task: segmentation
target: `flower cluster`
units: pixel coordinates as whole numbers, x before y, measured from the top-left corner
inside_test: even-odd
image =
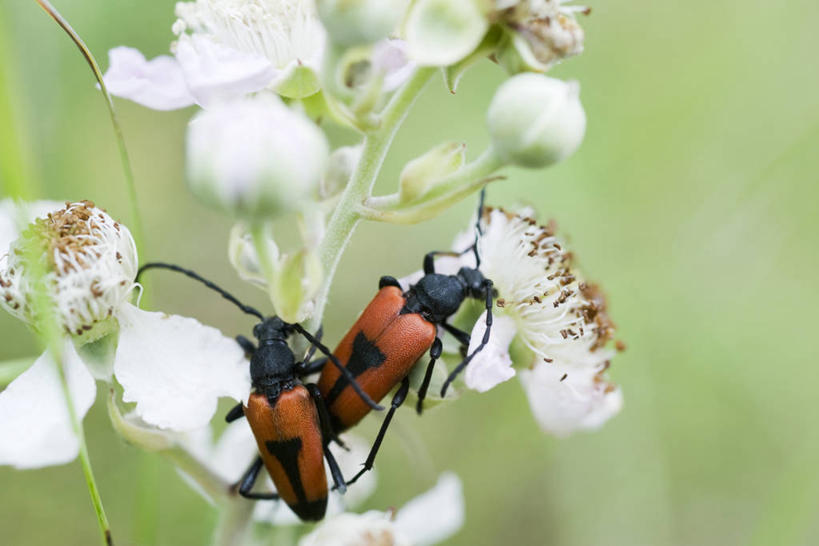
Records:
[[[194,0],[176,3],[169,54],[149,60],[132,47],[112,48],[103,84],[111,93],[161,111],[197,106],[186,135],[186,179],[192,195],[236,221],[230,236],[229,259],[240,278],[266,291],[275,310],[273,321],[302,333],[319,329],[340,257],[361,219],[409,225],[432,217],[499,178],[495,173],[503,167],[545,168],[571,157],[581,145],[587,124],[577,82],[548,78],[543,72],[583,50],[584,34],[576,16],[589,10],[558,0]],[[210,423],[223,396],[246,404],[252,387],[275,407],[280,392],[298,383],[265,373],[271,392],[263,392],[255,370],[252,386],[244,346],[192,318],[144,311],[133,303],[139,290],[137,248],[128,229],[90,201],[20,205],[3,200],[0,204],[0,305],[49,341],[48,350],[0,393],[0,463],[25,468],[65,463],[82,454],[80,423],[95,399],[97,380],[110,391],[108,410],[115,430],[135,446],[167,455],[193,485],[219,506],[238,499],[236,484],[265,442],[255,439],[245,419],[229,425],[216,443]],[[517,375],[541,429],[559,436],[599,427],[622,408],[622,393],[608,378],[608,368],[618,346],[602,289],[584,279],[552,224],[540,225],[529,214],[482,207],[476,231],[459,236],[453,254],[437,259],[432,281],[414,293],[413,275],[397,307],[425,322],[429,353],[443,364],[424,372],[423,364],[402,373],[392,412],[423,376],[423,396],[431,382],[443,393],[455,375],[441,383],[442,365],[460,361],[465,386],[482,393]],[[463,142],[440,142],[405,164],[391,194],[371,195],[395,135],[428,80],[439,74],[453,93],[468,67],[486,58],[500,65],[510,75],[497,90],[486,113],[488,148],[471,160]],[[434,488],[396,511],[344,512],[372,493],[376,475],[367,473],[343,502],[333,494],[327,520],[298,539],[301,546],[333,544],[433,544],[458,531],[464,519],[460,480],[444,473]],[[338,450],[325,435],[320,445],[329,459],[334,452],[348,478],[365,459],[367,444],[346,435],[349,451]],[[253,518],[262,524],[287,525],[298,523],[283,503],[256,506]],[[352,145],[332,149],[323,125],[333,123],[360,139]],[[457,338],[461,354],[434,337],[436,326]],[[430,303],[438,286],[455,287],[451,301]],[[292,354],[311,352],[295,342],[282,352],[295,363]],[[57,335],[44,331],[51,318],[57,322]],[[482,313],[463,301],[480,299]]]

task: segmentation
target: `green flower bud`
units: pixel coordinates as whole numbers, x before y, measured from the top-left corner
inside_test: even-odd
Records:
[[[189,125],[187,143],[187,167],[189,187],[195,195],[204,201],[242,218],[253,219],[267,219],[300,210],[314,198],[327,160],[328,146],[324,135],[315,124],[302,114],[287,108],[282,101],[272,94],[261,94],[254,97],[223,103],[197,114]]]
[[[465,164],[465,143],[447,142],[435,147],[419,157],[410,161],[401,172],[399,193],[401,202],[405,203],[413,201],[423,196],[431,190],[437,181],[455,172]]]
[[[349,47],[373,43],[388,36],[397,26],[406,7],[407,0],[316,0],[319,16],[331,39],[334,43],[344,47]]]
[[[579,146],[584,136],[586,121],[585,114],[579,99],[579,85],[575,82],[565,82],[538,74],[528,73],[514,76],[501,85],[490,104],[488,115],[489,130],[495,152],[504,162],[530,168],[541,168],[562,160],[571,155]]]

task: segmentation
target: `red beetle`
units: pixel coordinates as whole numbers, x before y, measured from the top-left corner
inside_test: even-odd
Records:
[[[442,353],[442,344],[437,335],[438,325],[468,347],[470,335],[445,322],[458,310],[467,297],[485,301],[486,315],[486,328],[481,344],[456,367],[446,380],[440,393],[443,397],[449,385],[479,351],[488,343],[492,322],[493,283],[476,268],[463,267],[454,275],[436,274],[434,268],[434,256],[451,252],[430,252],[424,258],[424,276],[405,292],[395,278],[387,276],[381,278],[378,292],[336,348],[334,354],[361,387],[377,403],[397,385],[401,384],[395,394],[364,467],[348,484],[353,483],[372,466],[378,450],[396,409],[403,403],[409,388],[408,374],[418,360],[429,350],[430,360],[418,395],[417,412],[421,413],[435,363]],[[318,387],[329,411],[334,431],[339,433],[357,424],[370,410],[352,388],[348,378],[335,368],[325,366],[318,381]],[[474,250],[478,267],[477,242],[461,254]]]
[[[237,485],[239,494],[252,499],[283,499],[300,518],[307,521],[315,521],[324,518],[328,496],[324,459],[328,461],[335,487],[343,493],[347,485],[328,446],[331,440],[338,440],[330,424],[330,418],[318,388],[315,384],[303,384],[300,378],[318,371],[317,365],[336,368],[350,381],[351,391],[359,393],[368,408],[383,409],[370,399],[350,374],[318,339],[298,325],[288,323],[275,316],[266,318],[254,308],[243,304],[230,294],[194,272],[171,264],[151,263],[140,268],[137,278],[148,268],[162,268],[182,273],[201,282],[261,321],[253,330],[259,346],[239,335],[237,341],[251,357],[250,372],[254,392],[250,395],[247,405],[238,404],[225,416],[228,422],[246,417],[256,440],[260,454],[244,474]],[[287,340],[292,334],[302,334],[312,345],[304,362],[297,362]],[[256,493],[251,490],[263,465],[274,482],[277,493]],[[327,355],[334,366],[325,366],[324,362],[308,363],[313,346]]]

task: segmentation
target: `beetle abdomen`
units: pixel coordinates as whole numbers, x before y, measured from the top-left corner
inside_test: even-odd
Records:
[[[388,286],[381,289],[337,347],[334,353],[341,363],[350,371],[364,391],[378,403],[407,375],[414,364],[430,347],[436,335],[436,326],[414,313],[399,314],[406,301],[398,287]],[[333,365],[324,366],[318,385],[329,409],[337,433],[345,430],[360,421],[370,410],[369,406],[356,394],[347,381]]]
[[[322,519],[326,510],[328,489],[323,459],[323,442],[315,405],[305,386],[299,385],[289,391],[282,392],[272,406],[264,394],[255,393],[250,396],[245,414],[256,439],[260,454],[280,496],[301,519],[313,521]]]

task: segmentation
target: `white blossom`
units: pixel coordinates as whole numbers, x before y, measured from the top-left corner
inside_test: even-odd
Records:
[[[395,513],[389,512],[370,511],[362,514],[344,513],[327,519],[299,541],[299,546],[424,546],[438,543],[452,536],[464,525],[464,503],[461,483],[458,477],[451,473],[443,473],[433,488],[413,499]]]
[[[123,388],[123,401],[136,403],[135,415],[150,426],[174,430],[189,430],[206,424],[214,414],[218,397],[227,396],[241,401],[250,391],[249,369],[242,350],[234,341],[190,318],[141,311],[129,303],[137,268],[135,244],[126,227],[89,202],[70,203],[33,222],[10,246],[10,252],[0,257],[0,294],[4,307],[18,317],[35,324],[39,318],[30,304],[36,286],[27,260],[33,256],[46,266],[45,288],[54,303],[57,317],[66,332],[61,362],[56,362],[47,352],[0,393],[0,463],[25,468],[68,462],[77,456],[79,446],[69,415],[56,366],[63,366],[78,418],[82,419],[95,398],[95,377],[111,383],[111,373],[103,374],[90,362],[82,362],[83,348],[98,335],[105,335],[99,342],[113,339],[112,366],[114,376]],[[0,226],[8,224],[9,218],[0,215]]]
[[[606,379],[606,372],[615,353],[608,345],[614,333],[614,324],[608,316],[605,299],[599,287],[585,281],[573,263],[573,256],[556,236],[554,225],[539,225],[532,217],[487,207],[481,220],[482,234],[478,240],[481,272],[493,282],[498,294],[493,310],[494,320],[488,344],[471,360],[464,374],[465,384],[471,389],[484,392],[518,374],[522,383],[534,415],[544,430],[557,435],[566,435],[578,430],[597,428],[622,408],[622,395],[618,387]],[[461,266],[475,267],[474,253],[468,252],[458,259],[450,258],[436,260],[436,272],[453,273]],[[486,328],[485,312],[476,320],[467,354],[472,354],[481,342]],[[466,233],[459,235],[455,248],[462,250],[474,236]],[[519,344],[523,349],[513,350]]]
[[[168,110],[196,104],[207,107],[220,101],[270,88],[287,96],[306,97],[318,90],[318,79],[315,75],[324,49],[325,31],[318,20],[312,0],[198,0],[176,3],[177,19],[172,28],[177,40],[171,47],[174,57],[162,56],[148,61],[136,50],[122,47],[111,50],[109,68],[105,75],[105,82],[112,94],[124,97],[154,109]]]

